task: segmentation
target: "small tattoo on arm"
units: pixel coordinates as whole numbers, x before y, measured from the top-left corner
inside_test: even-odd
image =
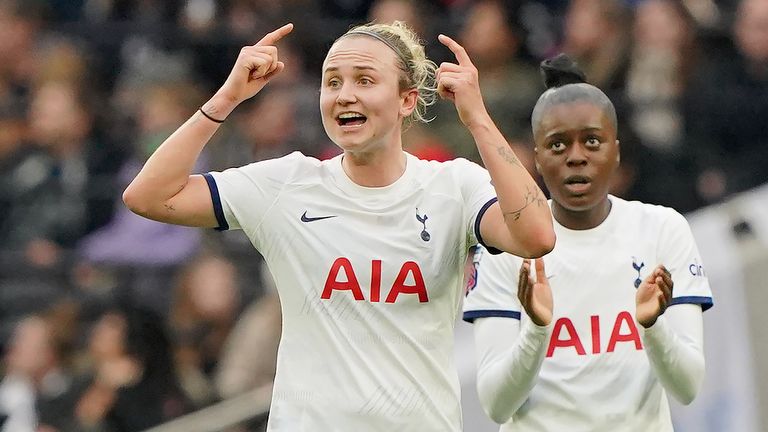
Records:
[[[522,168],[522,164],[511,149],[507,146],[501,146],[497,148],[497,150],[499,155],[508,163]]]
[[[164,204],[164,208],[165,207],[167,211],[171,212],[176,210],[175,207],[171,204]]]
[[[511,212],[504,213],[504,220],[510,215],[515,221],[520,218],[523,211],[532,204],[536,204],[537,207],[542,207],[540,206],[546,205],[546,200],[538,187],[534,186],[528,185],[527,190],[524,196],[524,203],[522,207],[518,209]]]

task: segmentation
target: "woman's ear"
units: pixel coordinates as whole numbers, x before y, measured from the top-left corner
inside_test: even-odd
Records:
[[[534,146],[534,162],[536,171],[540,176],[541,174],[541,168],[538,159],[538,147],[536,146]]]
[[[617,149],[616,156],[616,161],[617,165],[620,164],[620,153],[621,155],[620,148],[620,142],[618,139],[615,141]]]
[[[403,117],[407,117],[415,110],[417,103],[419,94],[418,90],[414,88],[401,92],[402,103],[401,106],[400,113]]]

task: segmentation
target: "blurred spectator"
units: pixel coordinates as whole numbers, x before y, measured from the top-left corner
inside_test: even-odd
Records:
[[[691,76],[697,65],[698,54],[692,19],[680,2],[673,0],[646,0],[637,5],[633,33],[633,41],[624,99],[627,122],[634,138],[623,137],[622,151],[634,155],[621,161],[633,165],[628,167],[636,170],[634,183],[631,188],[633,198],[673,207],[680,211],[689,211],[697,206],[693,179],[695,178],[692,160],[685,147],[683,101]]]
[[[77,268],[77,285],[86,292],[97,297],[107,295],[117,296],[133,304],[137,304],[163,315],[167,314],[170,301],[170,292],[168,288],[172,283],[175,270],[198,252],[201,245],[201,230],[159,223],[139,217],[128,210],[120,201],[120,195],[116,193],[112,200],[117,203],[113,217],[106,225],[84,237],[77,247],[78,257],[83,261]],[[138,129],[132,145],[133,155],[125,162],[117,176],[117,183],[121,191],[139,170],[143,162],[172,131],[174,125],[182,122],[197,107],[198,91],[184,81],[175,83],[167,82],[147,85],[139,91],[137,98],[142,101],[136,119]],[[206,161],[201,157],[198,168],[201,172]]]
[[[488,111],[509,142],[531,143],[529,119],[532,109],[542,90],[538,73],[534,67],[521,59],[522,35],[512,23],[513,19],[501,2],[493,0],[485,0],[474,3],[470,8],[467,17],[459,34],[459,39],[468,52],[480,72],[480,83]],[[439,102],[437,108],[437,119],[429,126],[445,141],[456,156],[468,158],[479,162],[480,158],[469,134],[461,126],[449,103]],[[531,145],[520,145],[521,150],[530,152]]]
[[[33,71],[33,55],[38,34],[44,23],[45,3],[36,1],[16,0],[0,0],[0,60],[0,99],[25,97],[28,90],[28,83]]]
[[[143,265],[156,266],[178,265],[196,253],[200,240],[200,231],[158,223],[135,216],[120,204],[112,220],[105,226],[83,239],[79,246],[83,257],[88,263],[133,266]],[[173,126],[183,121],[196,106],[197,94],[194,88],[182,82],[151,85],[141,91],[142,104],[138,116],[138,129],[134,147],[134,156],[128,160],[119,173],[120,184],[123,188],[135,174],[145,159],[172,131]],[[119,200],[119,196],[114,196],[115,201]]]
[[[321,5],[321,10],[330,17],[343,19],[354,23],[363,21],[367,16],[373,2],[372,0],[319,0],[319,4]]]
[[[38,317],[28,317],[18,324],[11,340],[10,347],[5,357],[5,375],[0,385],[0,413],[9,416],[2,430],[6,432],[31,432],[36,430],[38,421],[35,406],[35,386],[53,363],[54,359],[49,348],[49,331],[43,320]]]
[[[22,212],[20,203],[32,201],[36,191],[46,179],[45,170],[48,160],[41,152],[24,143],[26,128],[25,108],[20,104],[14,104],[11,99],[4,99],[0,105],[0,242],[3,246],[4,251],[20,248],[26,242],[15,240],[18,236],[15,232],[15,222],[23,216],[13,216],[14,211]]]
[[[588,81],[602,90],[612,99],[620,91],[624,84],[629,52],[630,34],[627,30],[631,25],[631,12],[623,1],[611,0],[571,0],[565,16],[563,50],[576,60],[586,75]]]
[[[86,151],[91,133],[91,118],[85,101],[79,88],[67,82],[48,82],[34,89],[29,110],[29,136],[36,147],[43,152],[23,148],[18,144],[11,144],[16,149],[7,155],[11,163],[7,172],[20,174],[23,178],[7,177],[11,184],[20,188],[9,193],[2,231],[2,242],[5,248],[25,251],[30,262],[40,266],[50,266],[58,261],[60,248],[73,246],[87,229],[88,217],[89,163]]]
[[[257,266],[261,270],[260,277],[256,283],[261,286],[262,296],[244,310],[224,344],[217,367],[214,373],[214,381],[217,394],[222,398],[230,398],[258,388],[271,387],[275,376],[278,349],[282,326],[282,314],[280,302],[274,282],[264,262]],[[253,424],[257,431],[265,430],[268,412],[254,419]]]
[[[766,132],[766,120],[768,116],[768,2],[761,0],[741,0],[733,27],[733,34],[736,50],[732,55],[707,59],[696,75],[689,94],[686,115],[687,151],[696,163],[696,193],[702,204],[716,202],[733,193],[745,190],[766,182],[768,178],[768,136]]]
[[[411,0],[377,0],[371,6],[368,16],[368,20],[380,23],[390,23],[394,21],[402,21],[406,23],[419,35],[426,40],[428,35],[422,17],[426,14],[425,6],[421,3]]]
[[[216,399],[212,381],[210,377],[217,364],[223,346],[237,317],[240,299],[236,271],[232,263],[220,257],[204,256],[186,266],[176,287],[170,315],[170,324],[173,337],[175,362],[180,378],[180,382],[188,398],[201,408]]]
[[[189,408],[176,379],[169,340],[158,316],[139,309],[128,308],[105,313],[94,327],[90,342],[90,350],[94,363],[95,376],[77,403],[75,413],[78,425],[75,430],[104,430],[112,432],[126,432],[141,431],[183,414]]]
[[[48,316],[29,316],[20,321],[16,328],[8,351],[5,357],[5,377],[0,385],[0,411],[11,415],[9,421],[3,430],[9,432],[37,430],[37,425],[58,428],[66,427],[75,403],[77,387],[69,369],[67,358],[69,343],[72,333],[67,331],[73,321],[72,308],[63,305],[58,310],[52,309]]]
[[[279,298],[275,292],[265,295],[258,301],[245,310],[238,322],[225,346],[216,375],[216,387],[219,395],[224,398],[229,398],[265,385],[271,385],[275,374],[277,352],[281,330],[281,318]]]

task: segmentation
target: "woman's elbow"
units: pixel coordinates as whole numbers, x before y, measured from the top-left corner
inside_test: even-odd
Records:
[[[495,387],[483,382],[479,378],[477,388],[478,394],[481,405],[486,415],[498,424],[503,424],[510,420],[516,410],[510,405],[510,401],[504,399]]]
[[[491,419],[491,420],[500,425],[504,424],[510,420],[511,416],[507,412],[500,410],[496,410],[486,409],[486,413]]]
[[[692,383],[689,387],[675,394],[675,400],[681,404],[685,406],[690,405],[695,399],[698,393],[700,383]]]
[[[486,413],[491,420],[498,424],[504,424],[510,420],[512,416],[513,412],[510,412],[509,407],[497,400],[488,400],[481,397],[481,404],[485,413]]]
[[[539,258],[549,253],[555,248],[556,238],[554,231],[551,229],[542,229],[532,234],[528,243],[525,249],[523,258]]]
[[[705,368],[703,360],[697,368],[696,373],[682,386],[675,392],[674,397],[679,403],[686,406],[691,404],[695,399],[703,383]]]
[[[122,195],[122,200],[128,209],[137,214],[141,216],[147,217],[149,213],[149,208],[146,202],[142,198],[142,194],[138,192],[133,188],[129,185],[124,191]]]

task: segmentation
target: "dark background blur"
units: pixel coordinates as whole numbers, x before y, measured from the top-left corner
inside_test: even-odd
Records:
[[[297,151],[324,159],[340,152],[323,133],[317,102],[321,64],[332,41],[355,23],[403,19],[420,33],[433,61],[451,60],[450,53],[436,42],[438,32],[454,36],[465,46],[478,68],[488,110],[523,161],[532,169],[530,113],[543,88],[536,65],[543,59],[564,50],[578,61],[590,81],[608,93],[618,111],[623,167],[612,192],[621,197],[670,206],[684,213],[725,202],[768,181],[768,0],[521,0],[517,1],[409,0],[0,0],[0,349],[3,354],[0,387],[0,411],[11,414],[3,431],[138,431],[270,383],[280,325],[279,303],[260,257],[241,233],[222,233],[158,224],[130,214],[120,201],[121,192],[151,152],[223,83],[241,47],[290,20],[296,30],[278,45],[287,70],[229,117],[199,160],[198,171],[218,170]],[[444,160],[460,156],[480,162],[472,140],[459,122],[452,104],[440,102],[432,110],[433,122],[407,130],[405,148],[421,158]],[[231,430],[261,430],[263,415]]]

